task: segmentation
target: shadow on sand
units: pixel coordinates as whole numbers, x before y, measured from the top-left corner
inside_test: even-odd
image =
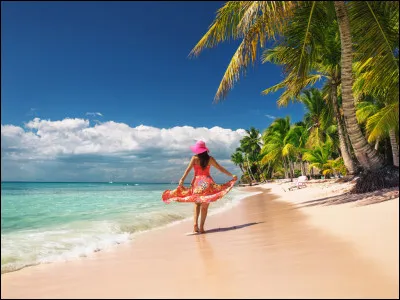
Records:
[[[319,205],[324,206],[335,205],[347,203],[356,202],[356,204],[360,206],[364,206],[384,202],[399,197],[399,192],[398,188],[392,188],[388,189],[380,190],[368,193],[360,194],[355,194],[347,193],[339,195],[317,199],[309,201],[303,202],[299,207],[310,207]]]
[[[250,222],[252,223],[247,223],[245,224],[228,227],[217,228],[206,230],[205,233],[206,234],[218,232],[222,232],[227,231],[240,229],[245,227],[252,226],[258,224],[263,223],[265,222]]]

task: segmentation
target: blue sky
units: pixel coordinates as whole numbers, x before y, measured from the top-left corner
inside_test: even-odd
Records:
[[[142,125],[158,129],[188,126],[195,128],[204,127],[208,129],[216,126],[235,131],[253,126],[261,130],[265,129],[275,117],[290,115],[294,121],[301,120],[304,111],[300,103],[279,109],[276,104],[277,94],[262,96],[260,91],[279,82],[282,78],[280,69],[273,65],[260,63],[238,83],[223,102],[215,104],[213,99],[223,74],[238,44],[234,41],[205,51],[196,59],[188,59],[189,52],[211,24],[217,10],[225,2],[85,2],[81,1],[29,2],[2,2],[1,6],[2,37],[1,70],[1,107],[2,139],[6,132],[3,126],[15,126],[27,132],[25,124],[36,118],[58,122],[68,119],[89,120],[88,129],[99,123],[118,123],[133,128]],[[2,152],[6,153],[10,148],[2,144]],[[230,149],[237,145],[229,145]]]

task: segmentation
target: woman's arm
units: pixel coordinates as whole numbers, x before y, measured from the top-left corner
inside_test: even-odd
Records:
[[[193,166],[194,161],[194,157],[193,156],[188,166],[179,182],[179,185],[183,185],[185,179],[188,174],[192,168]]]
[[[221,172],[225,174],[234,178],[238,177],[237,176],[232,174],[223,167],[220,165],[218,163],[212,156],[210,159],[210,161],[211,165],[218,169]]]

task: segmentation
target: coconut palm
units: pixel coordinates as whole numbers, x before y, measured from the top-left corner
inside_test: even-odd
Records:
[[[245,173],[244,169],[243,168],[244,160],[242,152],[236,151],[231,156],[231,160],[234,164],[240,168],[243,174]]]
[[[332,145],[328,142],[327,143],[317,146],[313,149],[308,150],[303,156],[303,159],[309,162],[310,163],[309,168],[315,167],[316,168],[323,172],[328,162],[331,158],[332,151],[331,150]]]
[[[244,157],[244,160],[243,167],[247,169],[247,173],[251,180],[255,180],[254,174],[252,173],[251,168],[251,164],[249,158],[249,153],[246,152],[242,147],[238,147],[236,150],[236,152],[242,153]]]
[[[259,152],[261,148],[260,146],[261,140],[260,141],[261,137],[259,130],[253,127],[252,127],[248,130],[246,130],[247,135],[243,137],[240,143],[241,143],[241,147],[245,152],[252,153]]]
[[[356,96],[361,93],[372,95],[375,97],[382,97],[399,100],[399,63],[398,59],[399,51],[399,3],[392,1],[352,1],[348,3],[351,26],[354,39],[355,59],[356,63],[354,69],[356,74],[354,88]],[[371,22],[364,22],[367,18]]]
[[[365,127],[367,122],[369,118],[377,113],[380,109],[384,107],[383,103],[378,101],[373,97],[366,95],[367,96],[363,96],[362,100],[357,103],[356,106],[356,115],[358,123],[364,126]],[[375,150],[378,150],[380,140],[382,139],[382,136],[378,136],[380,137],[376,137],[375,144]]]
[[[291,154],[296,157],[296,161],[300,164],[301,168],[301,174],[304,175],[306,174],[305,166],[302,159],[302,155],[306,150],[306,146],[310,136],[309,131],[307,127],[303,122],[299,122],[291,127],[287,133],[284,140],[285,147],[282,151],[282,155],[289,155]]]
[[[357,159],[362,166],[367,169],[376,169],[382,166],[383,162],[382,158],[377,153],[368,143],[364,137],[358,124],[356,117],[354,99],[352,91],[353,82],[352,65],[353,61],[352,38],[350,28],[350,22],[347,9],[344,1],[334,1],[334,4],[338,22],[340,32],[341,44],[341,69],[342,91],[342,105],[348,134],[356,155]]]
[[[333,114],[332,105],[328,102],[327,104],[324,100],[320,91],[314,88],[305,91],[300,97],[300,101],[306,106],[307,112],[304,117],[304,121],[309,127],[310,134],[307,142],[307,146],[311,148],[318,145],[324,143],[329,136],[327,130],[331,126],[333,125]]]
[[[299,63],[295,71],[298,77],[297,81],[303,83],[310,78],[310,69],[312,65],[305,61],[306,53],[313,53],[313,41],[319,37],[310,33],[323,21],[326,14],[332,14],[332,2],[300,1],[259,1],[245,2],[231,1],[218,11],[217,17],[208,31],[190,53],[197,56],[204,48],[212,47],[221,42],[231,39],[243,39],[231,60],[221,82],[216,95],[216,100],[226,97],[228,92],[250,64],[256,62],[258,47],[265,45],[266,40],[283,33],[285,29],[297,24],[291,20],[300,13],[309,12],[308,17],[297,18],[303,29],[300,33],[303,37],[303,43],[297,46],[299,53]],[[353,79],[352,75],[353,47],[348,10],[344,1],[334,1],[333,5],[339,27],[341,44],[341,71],[343,106],[346,127],[357,159],[364,168],[369,169],[377,168],[382,164],[382,160],[373,148],[369,145],[364,137],[356,120],[354,101],[352,91]],[[384,38],[375,40],[365,39],[360,35],[357,40],[359,45],[365,42],[372,52],[377,53],[382,57],[382,73],[391,70],[387,60],[393,56],[389,45],[386,41],[381,19],[376,17],[373,6],[369,5],[368,2],[355,1],[357,5],[351,6],[353,2],[346,3],[352,8],[352,14],[360,13],[356,19],[364,22],[357,22],[356,30],[361,29],[364,23],[364,28],[374,28]],[[398,4],[389,4],[385,6],[396,10],[398,17]],[[397,72],[387,76],[398,77],[398,66]],[[368,8],[361,11],[362,3]],[[394,21],[390,24],[398,24],[398,18]],[[373,13],[366,14],[367,9]],[[329,7],[328,11],[323,9]]]
[[[337,23],[334,16],[326,14],[324,20],[327,21],[312,30],[317,31],[319,38],[313,43],[314,51],[304,54],[303,60],[310,61],[312,73],[307,79],[299,82],[297,74],[293,71],[299,63],[300,56],[298,54],[294,44],[301,44],[303,36],[298,34],[299,29],[295,28],[291,28],[285,32],[284,36],[278,45],[271,49],[265,50],[263,56],[263,63],[270,62],[284,66],[286,72],[284,80],[280,83],[263,91],[263,94],[274,92],[282,88],[286,89],[277,100],[278,105],[282,106],[286,106],[290,100],[295,100],[300,101],[299,94],[301,90],[314,83],[321,78],[326,81],[324,88],[324,98],[329,106],[333,111],[336,119],[340,150],[349,174],[354,174],[356,170],[356,164],[351,154],[351,144],[346,139],[346,129],[343,125],[343,119],[338,106],[338,90],[340,83],[340,38]],[[296,25],[302,22],[295,22]],[[311,32],[315,37],[316,33]]]
[[[379,110],[374,114],[368,118],[366,125],[368,136],[368,141],[372,142],[376,140],[380,137],[384,135],[388,134],[390,139],[392,151],[393,159],[393,165],[399,167],[399,148],[398,144],[399,128],[399,101],[394,101],[391,103],[389,103]]]
[[[337,176],[342,175],[346,175],[347,173],[347,171],[344,165],[343,158],[341,157],[337,157],[339,158],[328,160],[326,164],[324,166],[323,164],[323,169],[322,174],[325,176],[335,175]]]
[[[285,171],[285,178],[292,176],[290,171],[291,165],[290,155],[294,155],[288,149],[284,150],[286,145],[285,143],[285,139],[290,129],[290,118],[288,117],[275,119],[273,123],[264,131],[263,136],[264,144],[261,150],[263,157],[261,161],[262,164],[271,163],[282,163]]]
[[[262,175],[262,172],[259,164],[258,155],[260,152],[261,148],[260,143],[261,145],[261,136],[259,130],[253,127],[252,127],[248,130],[246,130],[247,135],[242,138],[240,142],[240,148],[244,150],[243,151],[247,153],[248,164],[249,163],[250,165],[250,162],[256,166],[259,174]]]

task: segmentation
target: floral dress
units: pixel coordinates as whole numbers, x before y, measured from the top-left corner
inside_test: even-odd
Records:
[[[215,183],[210,174],[210,164],[204,169],[199,165],[194,165],[194,178],[192,181],[192,186],[188,188],[183,186],[179,186],[173,190],[167,190],[163,192],[162,196],[162,200],[167,204],[172,201],[181,202],[206,203],[214,202],[220,199],[231,190],[235,183],[237,179],[233,179],[223,184],[219,184]]]

